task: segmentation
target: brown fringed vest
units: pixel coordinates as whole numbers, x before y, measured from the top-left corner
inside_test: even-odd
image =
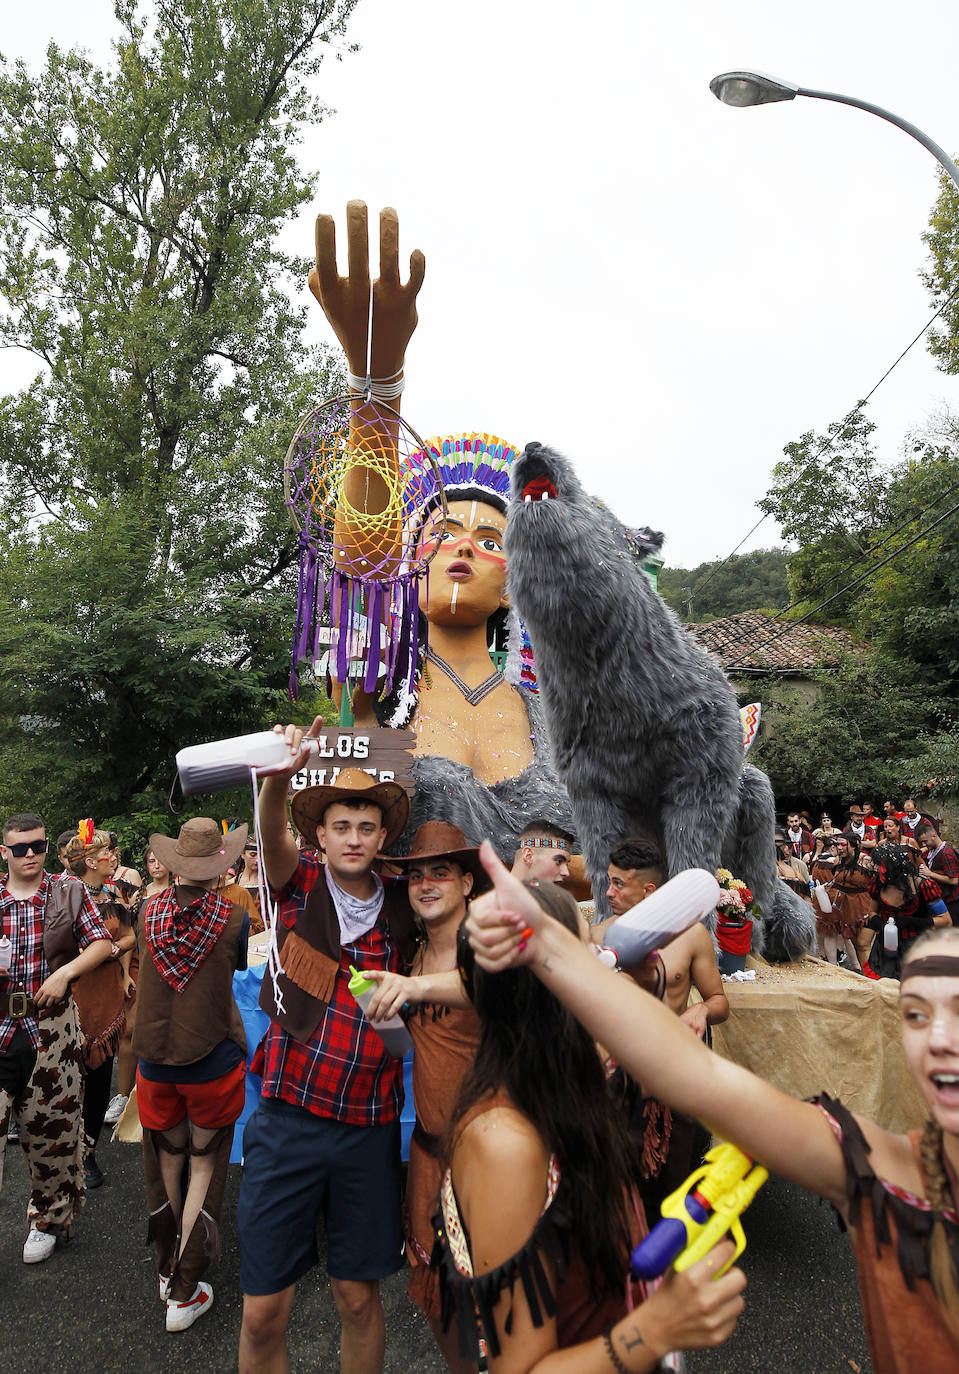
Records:
[[[339,924],[326,881],[325,871],[322,867],[292,930],[279,923],[277,937],[283,971],[277,980],[283,1001],[283,1013],[277,1011],[272,978],[265,971],[259,1001],[260,1008],[295,1039],[305,1044],[310,1041],[324,1015],[341,958]],[[414,951],[414,921],[406,894],[406,885],[384,880],[384,902],[378,921],[386,921],[402,968],[408,964]]]
[[[141,961],[137,992],[137,1019],[133,1037],[133,1051],[145,1060],[168,1065],[189,1065],[201,1059],[225,1039],[230,1038],[246,1053],[246,1039],[241,1017],[233,996],[232,979],[237,965],[239,940],[246,914],[243,908],[231,903],[231,915],[222,933],[181,994],[166,982],[157,970],[147,944],[143,908],[138,923],[138,936]]]

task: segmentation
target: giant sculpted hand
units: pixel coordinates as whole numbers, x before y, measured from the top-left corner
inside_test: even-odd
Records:
[[[332,215],[319,215],[316,222],[316,265],[309,275],[310,289],[322,307],[346,355],[350,372],[365,377],[368,357],[370,376],[381,379],[391,377],[403,367],[406,347],[417,323],[416,300],[425,275],[425,257],[419,249],[411,253],[409,279],[404,285],[400,280],[398,253],[398,218],[395,210],[387,207],[380,213],[380,255],[379,276],[372,286],[373,315],[372,344],[369,338],[370,277],[367,208],[363,201],[349,201],[347,209],[348,276],[337,275],[335,225]]]

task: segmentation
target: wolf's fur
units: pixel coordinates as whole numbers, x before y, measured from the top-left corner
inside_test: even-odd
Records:
[[[671,874],[693,866],[713,871],[723,863],[748,884],[775,928],[780,957],[798,954],[811,945],[812,923],[804,924],[798,898],[776,880],[773,795],[767,778],[755,768],[743,766],[742,731],[736,697],[720,666],[701,649],[652,587],[638,560],[661,539],[650,531],[628,531],[603,504],[586,494],[567,459],[534,443],[514,462],[506,538],[509,591],[530,632],[555,768],[567,789],[600,915],[609,913],[604,896],[610,848],[627,836],[646,836],[660,844]],[[534,477],[547,477],[556,488],[556,499],[524,502],[523,490]],[[763,925],[755,925],[754,948],[761,942]]]

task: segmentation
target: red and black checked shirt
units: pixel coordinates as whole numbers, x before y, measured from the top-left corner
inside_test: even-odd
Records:
[[[954,848],[948,844],[942,843],[938,850],[928,855],[927,860],[927,865],[933,872],[945,874],[948,878],[959,879],[959,856]],[[959,889],[945,884],[942,889],[943,900],[948,904],[959,901]]]
[[[79,881],[71,879],[53,879],[45,872],[40,886],[30,898],[16,899],[8,891],[4,882],[0,882],[0,928],[12,942],[10,975],[8,979],[0,978],[0,1054],[5,1051],[18,1026],[23,1027],[35,1049],[39,1044],[37,1021],[32,1018],[15,1019],[7,1015],[7,993],[21,991],[33,999],[50,972],[43,950],[43,916],[51,881]],[[81,910],[74,924],[74,936],[80,951],[95,940],[111,938],[89,896],[86,892]]]
[[[398,956],[382,914],[375,926],[355,943],[341,946],[341,957],[332,995],[314,1035],[307,1045],[297,1041],[272,1020],[263,1043],[263,1095],[299,1105],[316,1115],[355,1125],[385,1124],[398,1119],[402,1105],[402,1061],[388,1054],[379,1035],[372,1029],[348,988],[350,963],[357,968],[398,970]],[[278,919],[290,928],[316,882],[326,882],[323,866],[311,855],[301,854],[297,871],[278,895]]]
[[[150,899],[144,911],[144,925],[146,941],[157,972],[178,994],[182,993],[214,947],[229,921],[232,908],[230,903],[211,890],[182,907],[178,899],[179,889],[171,886]]]

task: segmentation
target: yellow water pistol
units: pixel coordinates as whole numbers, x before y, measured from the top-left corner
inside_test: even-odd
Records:
[[[732,1237],[736,1251],[715,1277],[726,1271],[745,1249],[746,1241],[740,1218],[768,1177],[768,1171],[732,1144],[723,1142],[708,1152],[703,1165],[692,1173],[679,1188],[665,1199],[661,1211],[661,1220],[631,1253],[631,1270],[634,1278],[650,1280],[660,1276],[672,1264],[678,1272],[701,1260],[726,1234]]]

